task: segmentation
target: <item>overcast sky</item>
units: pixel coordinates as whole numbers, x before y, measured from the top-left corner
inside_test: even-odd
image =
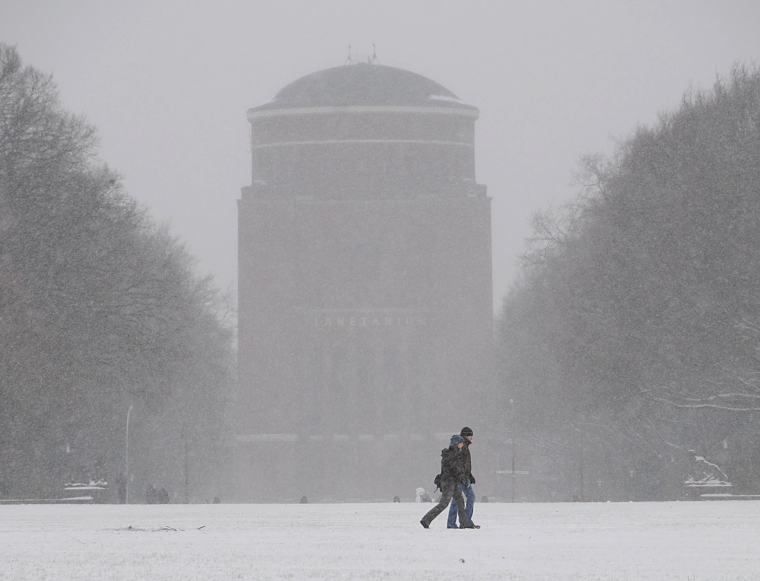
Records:
[[[487,185],[493,206],[494,291],[497,308],[518,270],[518,261],[534,212],[570,201],[577,191],[573,181],[582,154],[608,153],[638,125],[656,123],[658,113],[676,108],[685,90],[709,88],[718,75],[726,75],[735,62],[760,64],[760,2],[753,0],[583,0],[547,2],[423,1],[264,1],[66,0],[0,0],[0,41],[16,46],[25,62],[53,75],[66,108],[85,116],[99,130],[102,159],[123,175],[128,192],[147,206],[156,220],[166,222],[199,260],[199,271],[214,274],[221,289],[236,292],[236,204],[241,187],[250,183],[249,127],[245,110],[270,100],[281,87],[304,74],[345,63],[349,43],[355,60],[367,56],[375,42],[379,63],[408,69],[435,80],[481,110],[476,136],[477,181]]]

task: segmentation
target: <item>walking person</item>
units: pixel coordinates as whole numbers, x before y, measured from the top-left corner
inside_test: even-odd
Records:
[[[146,489],[146,504],[154,504],[158,503],[158,492],[155,488],[152,483],[149,483]]]
[[[471,457],[469,447],[473,443],[474,432],[470,427],[464,426],[460,433],[464,440],[463,453],[465,458],[464,462],[466,475],[466,482],[456,485],[465,498],[465,510],[469,522],[476,528],[480,528],[479,525],[475,525],[472,520],[476,495],[474,485],[476,481],[472,473]],[[457,511],[455,503],[452,500],[449,510],[447,524],[447,528],[457,528]]]
[[[448,448],[441,450],[441,463],[440,486],[442,494],[440,501],[421,518],[420,524],[427,529],[432,521],[450,504],[453,495],[462,528],[474,528],[466,514],[462,495],[457,485],[464,482],[467,477],[465,471],[465,458],[463,453],[464,439],[461,435],[453,435]]]

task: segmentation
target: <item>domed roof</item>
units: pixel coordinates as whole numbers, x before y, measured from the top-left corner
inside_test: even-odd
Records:
[[[249,110],[254,112],[278,109],[324,107],[361,106],[443,107],[476,110],[476,108],[460,101],[457,96],[441,85],[421,75],[402,69],[375,64],[359,63],[345,65],[318,71],[297,79],[280,90],[271,102]]]

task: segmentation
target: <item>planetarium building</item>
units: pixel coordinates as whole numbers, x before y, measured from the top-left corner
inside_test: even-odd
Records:
[[[234,443],[236,497],[240,500],[285,501],[305,496],[315,500],[358,500],[412,497],[417,486],[427,487],[438,470],[438,454],[450,435],[467,423],[477,429],[491,375],[492,311],[490,199],[475,177],[474,127],[479,111],[433,80],[399,68],[362,63],[327,69],[302,77],[282,89],[271,102],[250,109],[252,179],[239,200],[239,386]]]

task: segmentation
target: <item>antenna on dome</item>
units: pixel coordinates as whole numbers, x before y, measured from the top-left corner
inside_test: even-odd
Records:
[[[353,62],[351,52],[351,44],[348,45],[347,57],[345,63],[346,64],[353,64]]]
[[[368,58],[368,62],[369,64],[373,64],[377,62],[376,48],[375,43],[372,43],[372,55]]]

